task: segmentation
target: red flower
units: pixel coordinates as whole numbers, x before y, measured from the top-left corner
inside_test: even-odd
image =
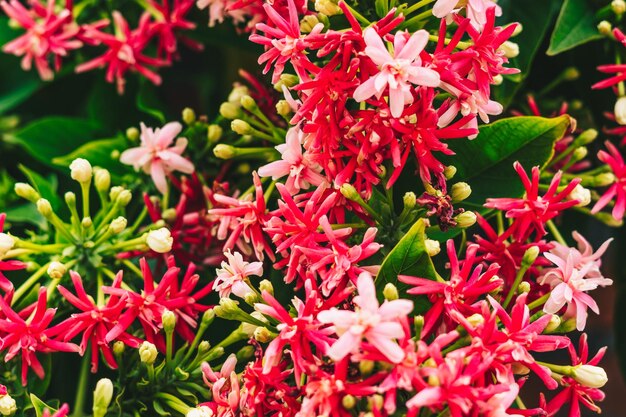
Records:
[[[5,363],[21,353],[22,365],[22,385],[26,386],[28,367],[32,369],[39,378],[43,379],[45,375],[44,369],[36,356],[36,352],[50,353],[55,352],[79,352],[79,347],[74,344],[60,341],[52,338],[51,329],[47,329],[54,317],[56,309],[47,307],[47,289],[43,286],[39,291],[38,301],[32,306],[27,308],[19,314],[14,311],[1,296],[0,299],[0,309],[7,319],[0,319],[0,327],[6,332],[0,340],[0,351],[6,351]],[[23,318],[24,312],[28,312],[27,318]]]
[[[596,213],[611,202],[615,197],[615,204],[612,210],[612,216],[617,220],[621,220],[624,216],[626,209],[626,166],[623,157],[615,146],[606,140],[605,144],[608,150],[608,153],[602,150],[598,152],[598,158],[603,162],[608,164],[616,178],[615,183],[610,186],[592,208],[591,213]]]

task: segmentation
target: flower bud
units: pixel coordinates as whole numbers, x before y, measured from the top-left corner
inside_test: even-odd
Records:
[[[435,240],[429,239],[425,239],[425,244],[426,250],[429,256],[431,257],[435,256],[440,253],[441,249],[440,242]]]
[[[183,109],[182,114],[182,120],[183,120],[185,124],[189,125],[193,124],[196,120],[196,115],[193,109],[187,107]]]
[[[41,197],[37,191],[30,185],[25,183],[19,182],[15,184],[14,189],[15,193],[20,197],[25,199],[35,204]]]
[[[204,340],[205,341],[201,341],[198,346],[198,350],[201,354],[209,351],[211,347],[210,343],[208,341]]]
[[[583,385],[590,388],[601,388],[606,384],[608,380],[607,375],[604,369],[600,367],[591,365],[584,364],[586,365],[579,365],[575,367],[573,373],[572,377],[578,382]]]
[[[119,357],[120,356],[124,353],[126,345],[124,343],[120,341],[116,341],[113,345],[113,351],[114,355]]]
[[[75,208],[76,204],[76,197],[75,193],[69,191],[64,194],[64,199],[69,208]]]
[[[223,318],[228,319],[238,314],[241,310],[238,305],[235,301],[229,298],[224,297],[219,300],[219,305],[213,308],[213,310],[217,316]]]
[[[290,74],[281,74],[280,79],[279,77],[279,82],[274,86],[277,91],[282,92],[282,86],[284,86],[288,88],[292,87],[298,84],[299,83],[299,79],[296,75]]]
[[[406,192],[403,197],[403,201],[404,207],[408,209],[412,209],[416,206],[416,202],[417,198],[414,192]]]
[[[522,33],[523,29],[523,25],[522,24],[518,22],[517,24],[516,22],[516,26],[512,34],[511,33],[511,37],[515,37]]]
[[[116,198],[117,203],[123,207],[127,206],[130,202],[132,198],[132,193],[128,190],[125,189],[121,190],[117,196],[117,200]]]
[[[97,383],[93,395],[93,417],[104,417],[106,413],[113,396],[113,384],[111,380],[107,378],[101,378]]]
[[[274,293],[274,289],[272,284],[269,280],[265,279],[262,279],[259,284],[259,288],[261,292],[265,291],[271,295],[275,294]]]
[[[475,213],[471,211],[466,211],[456,216],[455,219],[457,223],[458,226],[462,228],[466,228],[470,227],[476,223],[476,218],[477,218]]]
[[[276,105],[276,109],[277,113],[281,116],[286,117],[290,115],[292,111],[291,107],[287,101],[285,100],[279,100]]]
[[[49,218],[53,213],[52,208],[50,203],[47,199],[41,198],[36,202],[37,209],[44,217]]]
[[[109,171],[105,169],[96,169],[94,176],[94,181],[96,189],[101,192],[105,192],[109,190],[111,182],[111,177]]]
[[[451,194],[452,202],[455,203],[460,202],[466,199],[470,196],[471,192],[471,188],[468,183],[463,182],[459,182],[454,184],[451,189]]]
[[[332,16],[337,15],[342,13],[342,12],[338,5],[335,1],[331,0],[315,0],[314,6],[316,11],[324,15],[328,16]]]
[[[241,97],[240,102],[241,106],[245,109],[251,112],[256,110],[257,108],[258,110],[258,106],[255,100],[249,95],[245,95]]]
[[[519,50],[519,45],[516,43],[509,41],[505,41],[499,48],[504,54],[507,58],[514,58],[518,56],[520,51]]]
[[[617,15],[621,15],[625,13],[626,11],[626,2],[623,0],[613,0],[611,3],[611,8],[613,12]]]
[[[166,253],[172,250],[173,240],[171,233],[168,229],[163,227],[159,229],[150,231],[147,236],[146,241],[147,244],[150,249],[158,253]]]
[[[615,104],[614,110],[615,118],[616,122],[621,125],[626,125],[626,96],[623,96],[618,98]]]
[[[358,192],[354,186],[348,183],[344,183],[340,188],[340,191],[343,196],[352,201],[360,199],[360,196]]]
[[[81,158],[77,158],[71,163],[69,167],[71,171],[71,178],[81,183],[86,183],[90,182],[93,174],[93,170],[91,164],[85,159]]]
[[[572,156],[573,161],[579,161],[585,158],[586,157],[588,153],[588,149],[584,146],[579,146],[581,147],[576,148],[573,153]]]
[[[356,405],[356,398],[350,394],[346,394],[342,399],[342,405],[345,409],[349,410],[353,409]]]
[[[235,119],[239,117],[243,114],[241,110],[238,106],[234,104],[229,102],[224,102],[220,107],[219,111],[221,116],[225,118],[230,120]]]
[[[109,197],[111,201],[116,201],[121,192],[125,189],[124,188],[120,186],[114,186],[113,188],[112,186],[109,192]]]
[[[241,325],[241,330],[249,336],[247,337],[254,337],[254,333],[255,331],[259,326],[250,323],[244,322]],[[252,311],[251,316],[265,323],[269,322],[261,312],[257,311]]]
[[[174,331],[176,324],[177,318],[175,313],[169,310],[165,310],[161,316],[163,328],[166,333],[170,333]]]
[[[528,267],[532,265],[534,263],[538,256],[540,251],[539,247],[535,245],[529,247],[524,253],[522,260],[522,265]]]
[[[186,417],[214,417],[215,414],[211,408],[207,406],[199,406],[191,409],[187,412]]]
[[[572,318],[565,320],[561,325],[559,330],[564,333],[568,333],[573,331],[576,330],[577,324],[576,325],[576,320],[575,318]]]
[[[92,217],[84,217],[81,222],[81,225],[84,230],[91,228],[93,226],[93,222],[91,218]]]
[[[500,74],[496,74],[493,78],[493,85],[497,85],[495,86],[501,85],[504,81],[504,77]]]
[[[552,314],[549,322],[545,329],[546,334],[547,333],[552,333],[556,331],[560,326],[562,321],[561,320],[561,319],[557,314]]]
[[[612,173],[603,173],[596,175],[593,179],[593,185],[599,187],[607,186],[613,184],[616,180],[616,176]]]
[[[390,282],[385,285],[385,286],[383,290],[383,294],[385,299],[389,301],[391,301],[399,299],[399,295],[398,290],[396,286]]]
[[[530,283],[526,281],[522,281],[518,286],[517,290],[519,294],[520,293],[529,293],[531,289]]]
[[[587,206],[591,201],[591,194],[590,190],[583,187],[582,185],[578,184],[571,192],[568,197],[571,200],[577,200],[578,202],[575,206],[582,207]]]
[[[253,290],[246,286],[248,288],[242,290],[237,294],[233,292],[236,295],[244,299],[244,300],[248,305],[253,306],[257,303],[262,301],[259,297]],[[243,297],[241,296],[242,292],[243,293]]]
[[[593,142],[598,136],[598,131],[595,129],[588,129],[584,131],[575,139],[577,144],[582,146],[587,145]]]
[[[131,127],[126,130],[126,137],[131,141],[137,141],[140,137],[140,130],[135,127]]]
[[[602,20],[597,26],[599,33],[605,36],[610,35],[612,31],[612,27],[611,23],[605,20]]]
[[[274,335],[265,327],[258,327],[253,331],[253,336],[255,340],[261,343],[267,343],[272,340]]]
[[[4,233],[0,233],[0,259],[5,256],[7,252],[11,250],[14,246],[15,244],[15,240],[13,237],[8,234]]]
[[[455,175],[457,171],[456,167],[452,165],[448,165],[450,166],[445,167],[443,173],[445,178],[448,180],[452,179]]]
[[[563,78],[567,81],[574,81],[580,78],[580,72],[577,68],[573,67],[569,67],[564,70],[563,74]]]
[[[63,263],[56,261],[52,261],[49,265],[47,269],[47,274],[53,279],[59,279],[63,277],[67,271],[66,268]]]
[[[144,341],[139,348],[139,353],[141,362],[149,365],[153,364],[156,360],[158,353],[156,346],[148,341]]]
[[[201,319],[201,325],[204,326],[210,326],[214,320],[215,316],[215,313],[212,308],[204,312]]]
[[[216,124],[212,124],[208,126],[207,137],[208,141],[211,143],[215,143],[219,141],[223,133],[223,129],[218,125]]]
[[[232,90],[229,95],[228,98],[228,102],[237,106],[239,106],[241,102],[241,98],[246,95],[250,94],[249,88],[244,85],[236,85]]]
[[[111,222],[109,228],[112,233],[117,234],[121,233],[126,227],[127,225],[127,220],[124,216],[119,216]]]
[[[0,415],[5,416],[12,416],[16,413],[17,409],[16,401],[8,394],[0,396]]]
[[[370,375],[373,371],[375,367],[375,362],[370,360],[361,360],[358,365],[360,373],[365,376]]]
[[[243,135],[252,134],[253,130],[249,123],[243,120],[239,119],[236,119],[231,122],[231,128],[234,132],[238,134]]]
[[[213,150],[214,155],[218,158],[226,160],[231,159],[237,155],[237,151],[236,148],[230,145],[222,144],[217,144]]]

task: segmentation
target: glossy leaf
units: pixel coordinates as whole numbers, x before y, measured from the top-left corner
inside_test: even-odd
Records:
[[[120,162],[111,156],[115,151],[122,152],[127,146],[127,141],[121,136],[116,138],[97,140],[86,143],[67,155],[61,156],[53,159],[53,163],[64,168],[68,167],[75,158],[82,158],[86,159],[94,166],[105,168],[114,173],[123,173],[124,169]]]
[[[61,203],[60,197],[57,194],[57,177],[51,176],[47,179],[35,172],[22,165],[18,166],[22,172],[28,179],[28,181],[35,189],[39,193],[41,197],[47,199],[50,203],[53,209],[56,210],[60,207]]]
[[[598,31],[593,7],[589,0],[566,0],[563,4],[554,30],[551,37],[550,44],[547,55],[556,55],[596,39],[602,38],[602,36]]]

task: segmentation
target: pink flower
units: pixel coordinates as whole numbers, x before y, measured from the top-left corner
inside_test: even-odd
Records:
[[[411,91],[412,85],[435,87],[439,86],[440,82],[439,74],[433,70],[422,66],[422,62],[419,56],[428,42],[428,32],[424,30],[419,30],[409,37],[407,32],[396,32],[394,39],[394,57],[390,54],[377,31],[370,27],[364,31],[364,38],[366,45],[364,52],[378,67],[380,72],[372,76],[356,88],[353,95],[354,99],[359,102],[366,100],[375,95],[378,100],[389,86],[389,105],[392,116],[397,118],[401,116],[405,105],[411,104],[414,100]]]
[[[0,257],[0,288],[8,294],[13,288],[13,283],[3,275],[2,271],[11,271],[25,269],[27,264],[17,260],[3,260],[1,255]],[[0,233],[2,233],[6,217],[6,213],[0,213]]]
[[[219,292],[219,297],[228,297],[232,293],[242,298],[252,291],[247,282],[250,275],[262,276],[263,270],[263,266],[262,262],[254,262],[250,263],[244,261],[242,256],[239,252],[231,253],[229,249],[224,254],[229,262],[223,261],[221,265],[222,269],[217,269],[217,276],[214,282],[214,289]]]
[[[539,167],[532,167],[532,177],[529,178],[521,164],[516,161],[514,167],[523,183],[526,193],[523,198],[488,198],[484,206],[488,208],[493,208],[506,211],[506,217],[514,220],[511,226],[513,237],[519,241],[524,241],[535,231],[539,238],[547,233],[544,226],[546,222],[559,215],[562,211],[578,204],[578,200],[566,200],[571,192],[580,182],[581,178],[575,178],[559,192],[559,188],[562,175],[561,171],[557,172],[554,176],[547,191],[543,196],[539,196],[539,186],[540,178]]]
[[[103,55],[77,66],[75,71],[79,73],[107,66],[106,80],[111,83],[116,80],[118,93],[123,94],[125,82],[124,77],[127,71],[131,70],[139,73],[158,86],[161,82],[161,77],[148,67],[158,67],[166,65],[167,61],[147,56],[143,53],[147,46],[152,36],[150,17],[149,13],[144,13],[140,20],[138,28],[131,30],[122,14],[116,10],[112,12],[115,29],[115,35],[100,31],[101,25],[94,25],[85,27],[84,38],[91,43],[107,45],[108,49]]]
[[[493,0],[467,0],[465,7],[466,7],[466,14],[475,28],[480,30],[484,27],[487,21],[486,11],[490,8],[495,8],[495,16],[501,16],[502,10]],[[444,18],[453,13],[457,13],[461,8],[455,10],[455,8],[459,2],[458,0],[438,0],[433,7],[433,15],[439,18]]]
[[[571,254],[574,268],[587,271],[585,276],[589,278],[604,278],[600,270],[601,264],[601,258],[614,238],[607,239],[594,254],[592,247],[586,239],[576,231],[571,234],[578,244],[578,248],[573,248],[563,245],[558,242],[551,242],[553,248],[548,252],[564,260]]]
[[[286,175],[289,176],[285,184],[286,189],[292,194],[296,194],[302,189],[308,189],[310,185],[318,186],[326,180],[324,176],[320,174],[322,168],[312,159],[308,153],[302,154],[302,145],[304,134],[297,125],[288,130],[286,137],[286,143],[275,147],[281,154],[282,160],[272,162],[258,169],[259,176],[264,177],[271,176],[274,181]]]
[[[405,333],[401,321],[413,310],[413,301],[400,299],[398,300],[386,301],[380,306],[376,296],[376,290],[371,274],[364,272],[359,275],[357,282],[358,295],[353,299],[356,306],[356,311],[332,309],[320,312],[317,319],[323,323],[332,323],[339,337],[326,353],[335,361],[339,361],[351,353],[357,352],[364,338],[391,362],[398,363],[402,361],[405,355],[404,351],[393,339],[404,339]]]
[[[52,413],[48,407],[43,410],[42,417],[67,417],[70,411],[68,404],[64,403],[64,404],[60,406],[60,408],[53,413]]]
[[[550,296],[543,309],[545,313],[556,314],[566,303],[576,315],[577,330],[582,331],[585,327],[588,307],[598,315],[599,309],[597,303],[586,292],[595,289],[599,286],[607,286],[613,284],[612,280],[600,276],[595,262],[581,262],[581,253],[575,249],[570,249],[564,257],[558,255],[554,253],[544,253],[544,256],[557,266],[557,268],[550,268],[540,279],[540,284],[548,284],[552,288]],[[590,271],[594,277],[586,278]],[[581,265],[581,269],[576,268],[577,263]]]
[[[56,13],[56,0],[48,0],[45,6],[38,0],[30,0],[31,9],[26,9],[18,0],[0,1],[0,6],[8,16],[25,29],[26,33],[3,46],[3,51],[18,56],[23,56],[21,64],[24,70],[31,70],[33,60],[42,80],[51,80],[54,74],[49,65],[49,58],[51,54],[54,58],[55,70],[60,70],[61,57],[67,56],[68,51],[82,47],[82,42],[75,38],[80,32],[79,26],[73,22],[72,13],[67,7]]]
[[[601,89],[610,87],[615,85],[622,81],[626,80],[626,64],[619,64],[615,63],[617,64],[602,65],[597,68],[600,72],[612,74],[617,74],[595,84],[590,88],[595,89]],[[618,41],[623,45],[626,45],[626,35],[618,28],[613,28],[613,34]]]
[[[598,159],[604,163],[608,164],[616,178],[615,183],[611,185],[593,207],[591,213],[596,213],[606,206],[615,198],[615,204],[612,210],[612,216],[617,220],[621,220],[624,216],[626,209],[626,166],[623,158],[618,149],[610,142],[606,140],[605,144],[608,150],[608,153],[602,150],[598,152]]]
[[[166,179],[166,175],[173,171],[179,171],[188,174],[194,173],[194,165],[188,160],[180,155],[185,151],[188,142],[186,138],[178,138],[173,146],[171,146],[175,139],[182,130],[182,125],[177,122],[169,122],[164,127],[154,129],[146,127],[142,122],[141,127],[141,146],[129,149],[123,152],[120,157],[121,162],[128,165],[132,165],[137,170],[142,168],[144,172],[151,175],[156,187],[161,193],[165,194],[168,186]]]
[[[205,361],[201,366],[203,379],[206,384],[212,391],[212,399],[217,405],[219,416],[234,416],[239,409],[240,391],[239,380],[235,370],[237,359],[235,355],[231,354],[223,364],[219,372],[215,373]]]

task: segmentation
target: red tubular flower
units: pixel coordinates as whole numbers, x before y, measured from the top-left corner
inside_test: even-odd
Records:
[[[6,351],[5,362],[9,361],[21,353],[22,365],[22,385],[26,386],[28,368],[32,369],[39,378],[43,379],[45,375],[44,369],[36,356],[36,352],[48,353],[57,352],[79,352],[79,347],[72,343],[63,342],[53,338],[51,332],[48,328],[54,317],[56,309],[47,307],[47,289],[43,287],[39,289],[38,301],[32,306],[24,310],[33,312],[26,319],[12,309],[2,297],[0,297],[0,309],[7,319],[0,319],[0,326],[6,333],[0,340],[0,351]]]
[[[158,15],[156,16],[151,28],[156,34],[158,38],[158,56],[163,58],[166,61],[171,62],[172,58],[176,55],[178,46],[178,40],[197,50],[203,50],[202,44],[189,38],[180,36],[177,32],[196,29],[196,24],[189,20],[186,20],[186,16],[194,5],[195,0],[148,0],[148,5],[158,11]]]
[[[595,84],[590,88],[595,89],[601,89],[610,87],[615,85],[622,81],[626,80],[626,64],[611,64],[607,65],[602,65],[596,68],[602,73],[617,74]],[[626,35],[618,28],[613,28],[613,34],[618,41],[622,43],[622,45],[626,45]]]
[[[591,213],[596,213],[609,204],[615,198],[615,204],[612,210],[612,216],[617,220],[621,220],[624,216],[626,209],[626,165],[622,156],[617,148],[607,140],[604,145],[608,148],[608,152],[602,150],[598,152],[598,159],[607,164],[608,164],[616,178],[615,183],[610,186],[592,208]]]
[[[562,191],[558,191],[562,175],[560,171],[555,174],[545,195],[538,196],[540,176],[539,167],[532,167],[532,178],[528,176],[519,162],[515,162],[514,167],[523,183],[526,193],[523,198],[489,198],[483,206],[490,208],[506,211],[506,217],[513,219],[511,235],[517,240],[521,242],[529,238],[531,234],[535,231],[537,240],[546,234],[545,223],[558,215],[563,211],[578,204],[578,200],[565,200],[580,182],[580,178],[573,179]]]

